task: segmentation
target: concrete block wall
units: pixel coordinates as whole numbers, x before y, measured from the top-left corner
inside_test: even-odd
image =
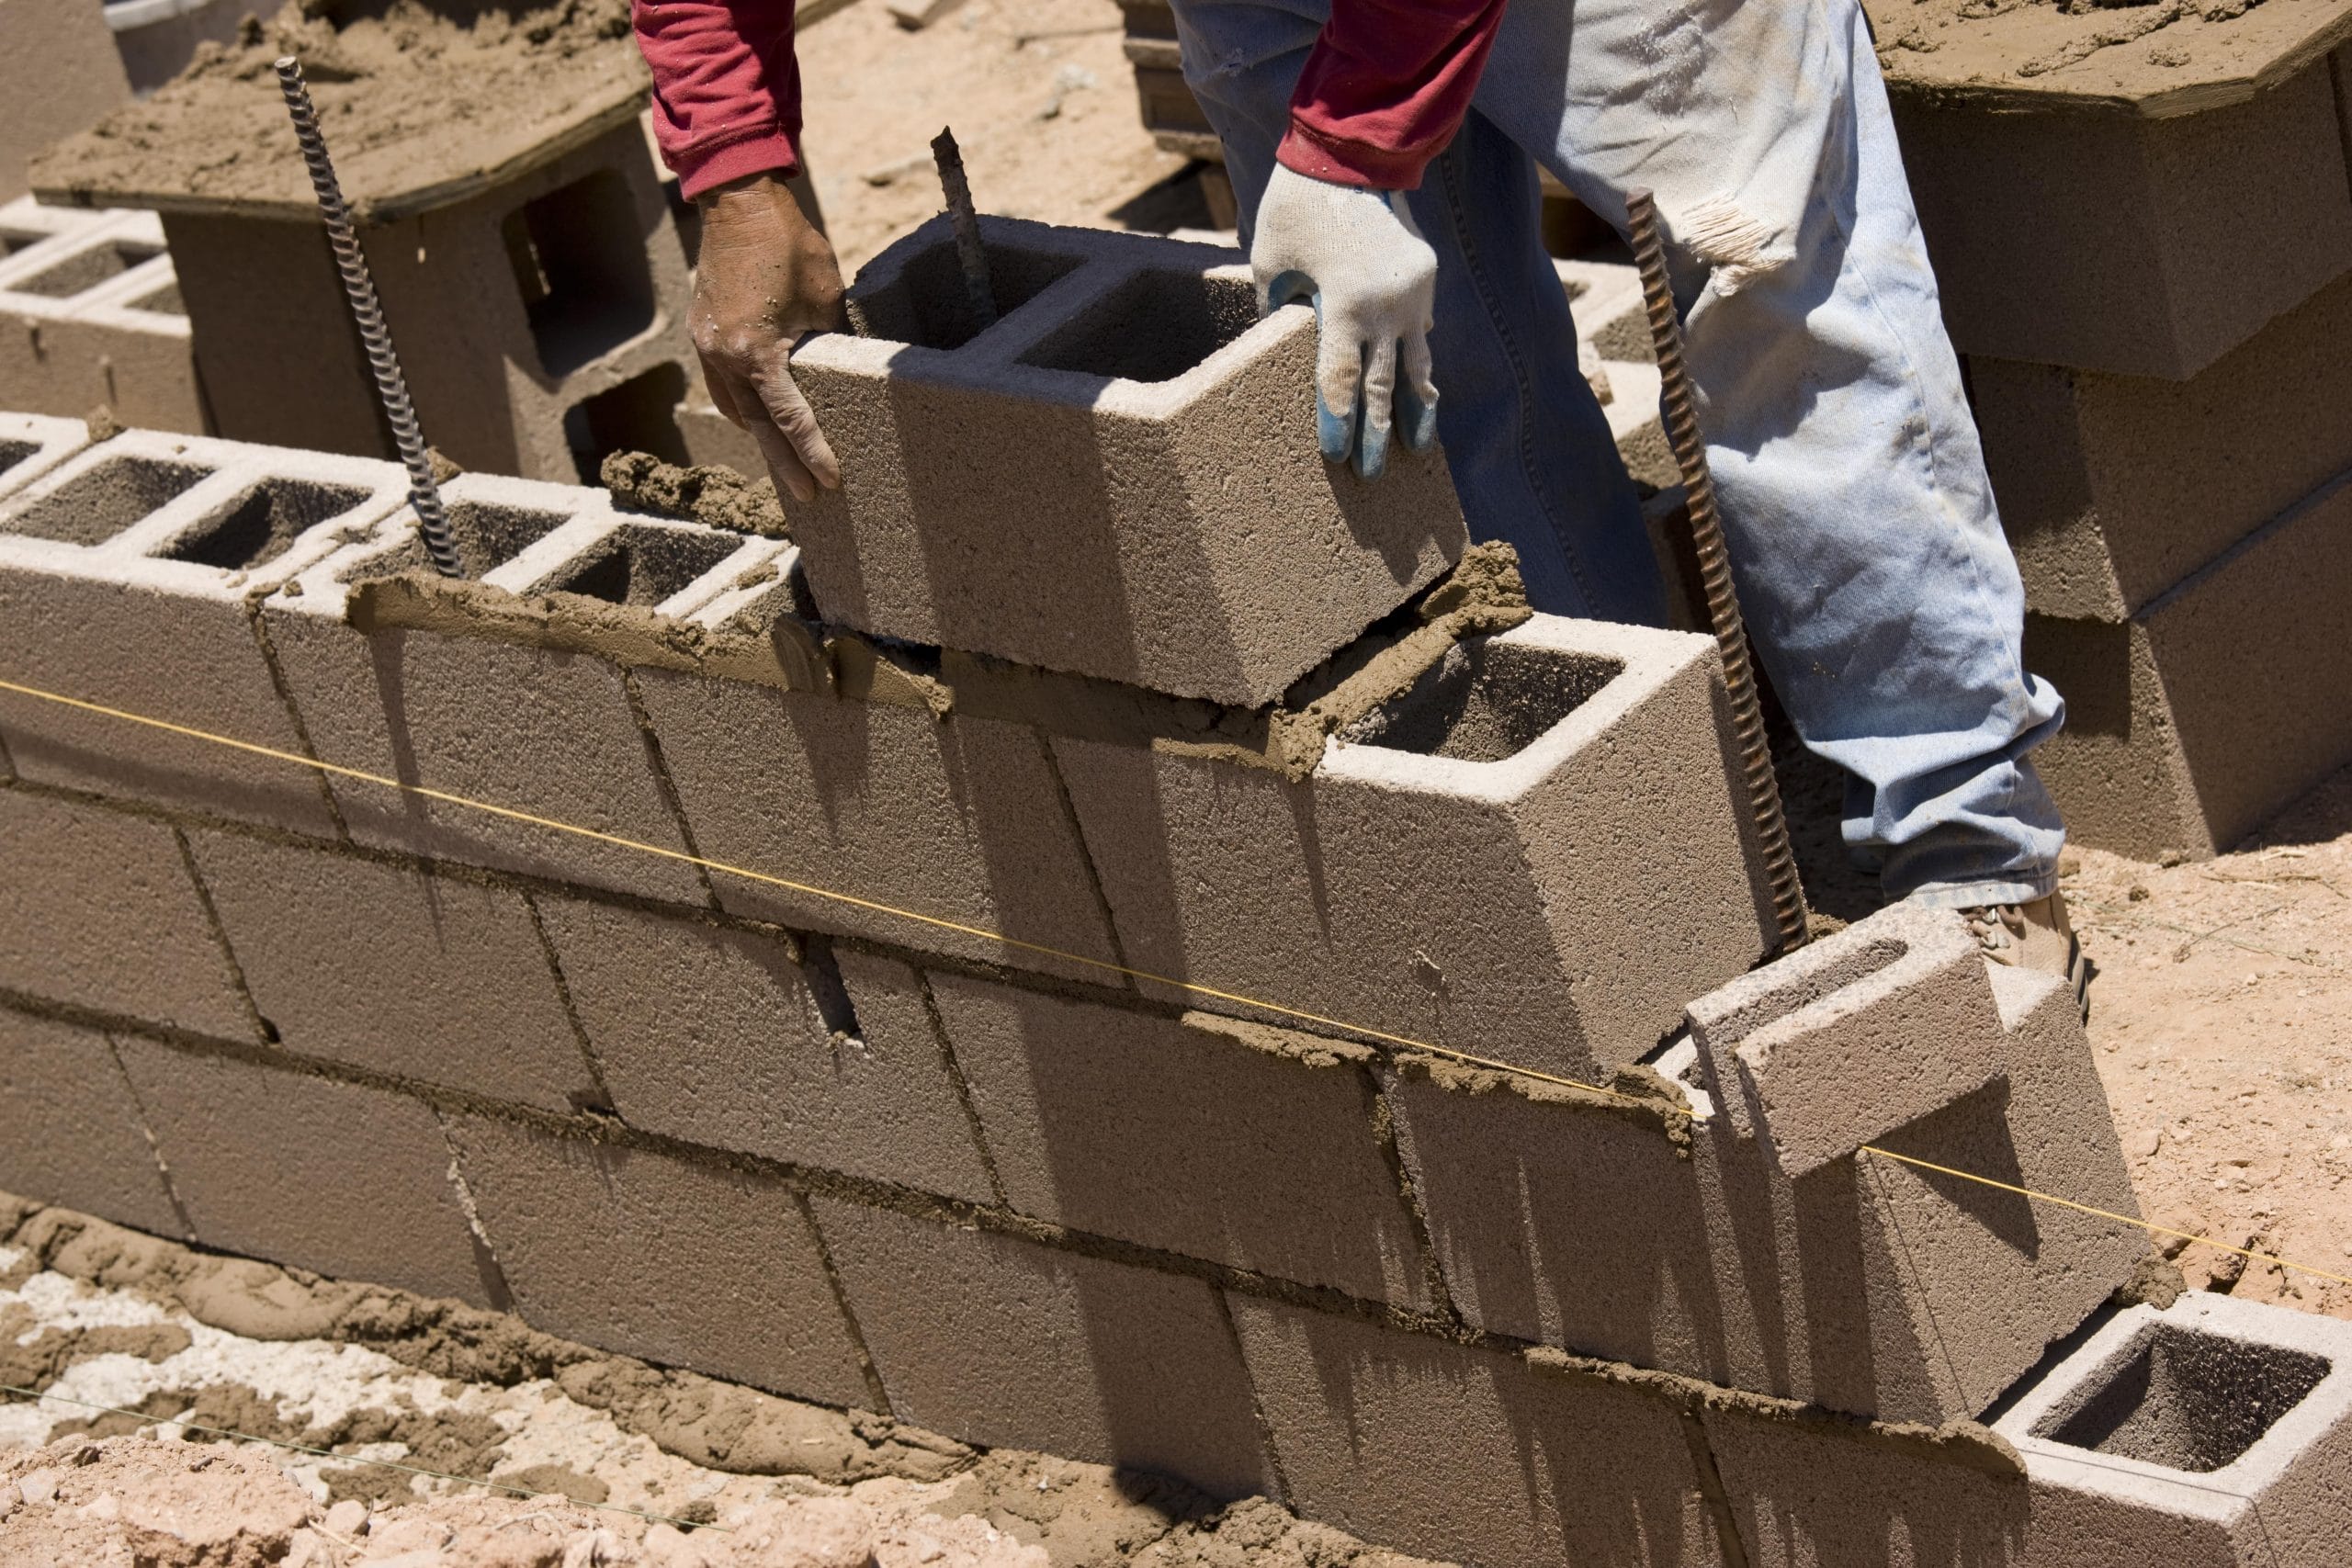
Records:
[[[209,429],[175,276],[158,220],[151,213],[116,209],[83,210],[40,207],[28,195],[0,206],[0,406],[28,412],[78,417],[105,405],[125,424],[198,434]]]

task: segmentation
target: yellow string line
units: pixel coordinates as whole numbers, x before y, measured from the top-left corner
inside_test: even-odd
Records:
[[[297,1452],[501,1492],[526,1499],[548,1495],[503,1483],[436,1471],[390,1461],[366,1459],[300,1443],[173,1417],[106,1405],[49,1392],[0,1383],[0,1392],[37,1401],[54,1401],[97,1412],[131,1418],[145,1425],[170,1426]],[[621,1514],[649,1521],[674,1525],[686,1529],[732,1533],[731,1529],[605,1503],[589,1503],[574,1498],[567,1498],[583,1507]]]
[[[1865,1144],[1858,1151],[2012,1193],[2035,1201],[2132,1226],[2153,1235],[2167,1236],[2339,1283],[2352,1285],[2352,1277],[2293,1261],[2279,1256],[2229,1245],[2212,1238],[2175,1229],[2023,1187],[1887,1150]]]

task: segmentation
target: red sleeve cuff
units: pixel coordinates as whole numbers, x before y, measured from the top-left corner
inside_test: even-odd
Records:
[[[1277,162],[1295,172],[1324,182],[1376,190],[1417,190],[1430,158],[1422,153],[1385,149],[1363,142],[1323,137],[1295,118],[1276,152]]]
[[[754,174],[774,172],[782,179],[797,172],[800,164],[792,139],[779,129],[749,131],[740,138],[711,146],[673,154],[670,160],[680,178],[683,196],[691,199],[718,186]]]

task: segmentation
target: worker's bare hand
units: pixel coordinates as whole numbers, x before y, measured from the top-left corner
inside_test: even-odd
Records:
[[[779,491],[801,502],[841,484],[839,463],[789,370],[792,347],[803,333],[842,327],[843,287],[834,252],[781,179],[761,173],[701,194],[702,229],[697,277],[688,326],[717,411],[754,437]]]

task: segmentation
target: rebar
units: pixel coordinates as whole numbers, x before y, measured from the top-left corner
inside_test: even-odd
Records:
[[[445,577],[464,576],[448,526],[431,458],[391,341],[379,300],[336,178],[297,56],[277,59],[275,67],[317,199],[341,279],[371,369],[381,405],[410,481],[410,497],[432,565]]]
[[[1685,359],[1680,320],[1674,301],[1654,197],[1646,188],[1628,192],[1629,226],[1661,380],[1660,410],[1685,486],[1686,507],[1712,627],[1718,644],[1743,774],[1775,911],[1781,953],[1800,947],[1807,941],[1807,913],[1773,765],[1743,617],[1740,611]]]
[[[998,318],[989,264],[959,148],[950,130],[945,127],[931,145],[941,181],[955,237],[956,247],[975,322],[974,334],[994,324]]]

